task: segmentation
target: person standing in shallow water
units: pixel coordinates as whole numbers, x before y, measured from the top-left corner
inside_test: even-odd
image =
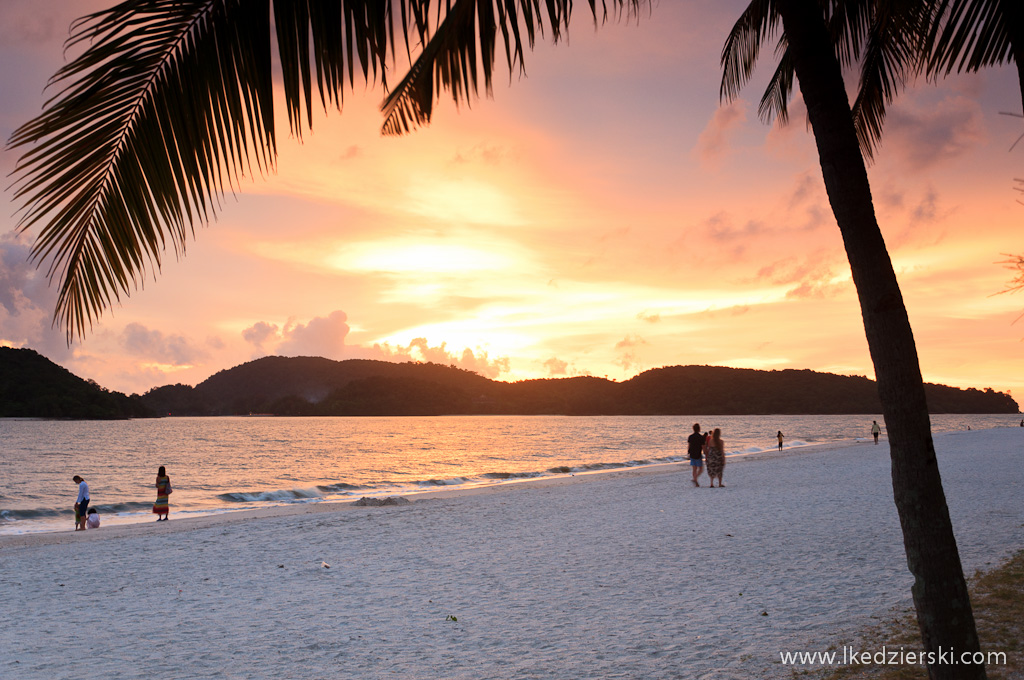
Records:
[[[778,450],[782,452],[783,448],[784,436],[780,429],[777,433],[778,445]]]
[[[164,521],[168,519],[169,511],[169,501],[168,497],[171,492],[171,485],[170,480],[166,473],[164,466],[160,466],[158,472],[155,485],[157,492],[157,498],[153,508],[153,513],[158,514],[158,521]]]
[[[873,436],[875,446],[878,444],[879,436],[881,431],[880,427],[877,422],[878,421],[874,421],[871,430]]]
[[[698,479],[703,470],[703,454],[706,447],[706,436],[701,434],[699,422],[693,425],[693,432],[688,438],[688,452],[692,473],[692,482],[695,487],[700,487]]]
[[[707,448],[706,457],[706,464],[711,488],[715,487],[714,481],[717,476],[720,488],[724,486],[722,480],[725,464],[724,444],[721,438],[721,432],[720,428],[715,428],[711,436],[710,442]]]

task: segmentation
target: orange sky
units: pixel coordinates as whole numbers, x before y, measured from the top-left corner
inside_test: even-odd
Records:
[[[379,89],[347,95],[344,112],[319,117],[302,145],[289,138],[283,112],[277,172],[224,199],[217,221],[198,230],[180,262],[169,253],[162,272],[105,316],[86,339],[68,348],[50,324],[55,292],[25,259],[30,241],[13,233],[15,204],[9,190],[0,229],[0,344],[29,347],[110,389],[136,393],[171,382],[197,383],[217,371],[268,354],[451,362],[500,380],[588,374],[624,380],[645,369],[680,363],[762,368],[800,368],[872,376],[857,301],[798,96],[787,128],[765,126],[755,111],[770,60],[736,103],[723,108],[717,100],[721,43],[744,2],[662,2],[638,22],[608,25],[595,32],[582,5],[565,45],[540,44],[526,59],[527,77],[499,78],[493,97],[459,110],[443,99],[431,126],[402,138],[380,137]],[[1009,152],[1024,124],[999,112],[1022,110],[1014,72],[1002,69],[913,87],[891,111],[883,144],[870,173],[878,216],[901,282],[927,381],[1024,393],[1022,296],[1000,295],[1013,273],[995,263],[1024,249],[1019,236],[1024,210],[1013,187],[1024,157],[1024,146]],[[71,18],[102,2],[7,0],[0,7],[0,129],[5,137],[40,109],[43,85],[62,62],[61,44]],[[9,174],[17,156],[4,150],[2,168]]]

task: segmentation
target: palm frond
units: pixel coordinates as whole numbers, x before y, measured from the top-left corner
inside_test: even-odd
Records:
[[[774,0],[752,0],[735,24],[727,37],[720,59],[723,69],[723,73],[720,89],[720,100],[731,101],[737,97],[752,75],[762,46],[765,41],[770,40],[778,28],[780,19]]]
[[[487,95],[491,93],[499,30],[510,72],[524,69],[524,54],[526,47],[532,48],[538,36],[548,32],[552,41],[557,42],[568,28],[573,6],[572,0],[459,0],[446,4],[439,0],[437,30],[431,35],[424,27],[419,30],[423,48],[405,76],[387,96],[381,106],[385,119],[382,130],[385,135],[401,135],[429,122],[437,90],[448,90],[456,104],[470,101],[479,91],[481,82]],[[601,0],[599,12],[598,0],[588,0],[595,23],[606,21],[609,16],[637,15],[642,5],[650,5],[650,0]],[[422,4],[431,6],[431,0],[421,0]]]
[[[852,108],[855,126],[862,151],[868,159],[872,158],[880,141],[887,108],[907,82],[923,70],[926,37],[933,18],[929,5],[915,0],[876,0],[872,4],[872,11],[867,34],[862,46],[855,47],[855,55],[862,62],[858,93]]]
[[[478,9],[487,10],[493,7],[489,1],[479,3],[475,0],[458,0],[449,10],[406,75],[386,98],[381,107],[385,120],[381,131],[388,135],[400,135],[429,122],[433,107],[435,78],[450,90],[456,102],[476,89],[477,83],[477,54],[476,17]],[[480,42],[486,86],[490,88],[496,28],[492,15],[491,29],[488,33],[485,24],[481,26]],[[517,45],[517,54],[521,53],[521,45]]]
[[[1013,42],[1024,43],[1024,8],[1018,0],[938,0],[938,20],[934,24],[929,39],[930,52],[927,66],[929,75],[948,75],[955,68],[957,72],[974,71],[1013,60]],[[1018,44],[1016,48],[1024,53],[1024,44]]]
[[[777,67],[771,78],[759,104],[758,113],[761,120],[766,123],[770,123],[777,118],[780,125],[788,125],[788,103],[791,97],[795,79],[795,70],[792,58],[785,35],[780,37],[777,50],[781,53]]]
[[[180,256],[194,222],[206,223],[225,186],[231,187],[238,175],[251,170],[252,156],[262,171],[272,164],[275,146],[270,73],[269,0],[132,0],[75,22],[69,46],[90,42],[81,56],[58,72],[50,84],[64,86],[47,104],[41,115],[17,129],[8,143],[13,148],[31,145],[15,169],[16,198],[25,202],[19,225],[23,231],[42,223],[31,254],[36,263],[51,258],[48,277],[61,279],[55,318],[65,329],[69,340],[82,335],[109,305],[138,286],[147,269],[158,270],[168,242]]]
[[[376,0],[355,0],[327,2],[315,0],[274,0],[274,20],[282,71],[285,99],[292,134],[301,139],[305,114],[305,126],[312,126],[314,79],[321,107],[326,109],[330,104],[341,109],[345,84],[354,85],[357,65],[365,82],[372,82],[379,76],[383,80],[389,44],[393,45],[395,22],[392,12],[393,3]],[[403,2],[402,25],[404,29],[409,19]]]
[[[48,85],[57,92],[47,101],[42,114],[15,130],[8,143],[10,148],[26,148],[15,171],[15,196],[24,205],[19,214],[20,230],[39,228],[31,258],[39,265],[48,260],[49,281],[60,280],[54,323],[63,326],[69,341],[84,334],[110,305],[140,286],[149,272],[159,272],[164,252],[171,248],[180,258],[195,224],[208,223],[225,192],[236,189],[240,176],[266,172],[275,163],[276,149],[272,72],[271,0],[126,0],[112,8],[86,16],[75,23],[67,45],[83,53],[59,71]],[[322,105],[340,105],[345,81],[382,77],[389,43],[396,31],[391,2],[378,0],[272,0],[290,126],[297,138],[311,121],[314,87]]]

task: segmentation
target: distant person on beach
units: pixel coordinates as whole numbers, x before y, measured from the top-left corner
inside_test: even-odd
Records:
[[[700,487],[698,479],[703,470],[703,454],[706,447],[706,436],[701,434],[699,422],[693,425],[693,433],[688,438],[688,452],[692,473],[692,482],[695,487]]]
[[[72,480],[78,484],[78,495],[74,506],[77,520],[75,531],[86,530],[86,517],[90,500],[90,494],[88,485],[82,477],[75,475]]]
[[[95,529],[100,527],[100,516],[95,508],[89,508],[87,515],[86,521],[86,525],[88,529]]]
[[[778,450],[782,452],[783,448],[784,436],[780,429],[777,433],[778,445]]]
[[[169,501],[168,496],[172,491],[170,479],[166,474],[165,467],[160,465],[158,472],[155,485],[157,492],[157,498],[154,504],[152,512],[159,515],[157,521],[166,521],[169,517]]]
[[[707,471],[710,481],[711,488],[715,488],[714,480],[717,476],[720,488],[724,486],[722,480],[725,464],[724,444],[721,438],[721,432],[720,428],[714,428],[706,453],[706,459]]]
[[[874,421],[871,430],[873,436],[875,446],[878,444],[879,436],[881,431],[880,427],[877,422],[878,421]]]

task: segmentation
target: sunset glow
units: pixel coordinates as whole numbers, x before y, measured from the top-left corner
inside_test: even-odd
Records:
[[[318,115],[302,143],[288,137],[286,113],[278,111],[278,165],[273,175],[245,179],[208,226],[199,226],[180,261],[168,254],[160,272],[101,318],[86,339],[67,348],[62,331],[51,326],[56,291],[27,259],[32,235],[14,233],[16,204],[9,191],[0,234],[0,345],[31,347],[79,375],[128,394],[179,381],[194,385],[220,370],[270,354],[432,361],[454,364],[502,381],[587,374],[623,380],[649,368],[682,363],[769,369],[795,368],[873,376],[855,291],[799,96],[792,102],[789,127],[766,126],[757,118],[757,102],[774,62],[767,58],[740,100],[724,108],[718,101],[721,42],[747,2],[656,3],[651,15],[595,29],[582,4],[565,45],[540,44],[526,56],[527,76],[498,77],[493,97],[458,109],[442,94],[431,126],[397,139],[380,136],[379,87],[346,94],[344,111]],[[880,152],[869,169],[877,214],[906,300],[926,381],[1024,393],[1023,296],[999,295],[1011,279],[1003,253],[1024,252],[1020,227],[1024,211],[1012,186],[1024,163],[1024,146],[1009,150],[1021,131],[1021,120],[999,112],[1021,111],[1020,91],[1012,68],[913,86],[892,108]],[[71,20],[108,2],[7,0],[0,7],[2,103],[0,122],[5,139],[43,106],[45,83],[62,64],[62,44]],[[18,154],[2,152],[4,174],[13,170]]]

